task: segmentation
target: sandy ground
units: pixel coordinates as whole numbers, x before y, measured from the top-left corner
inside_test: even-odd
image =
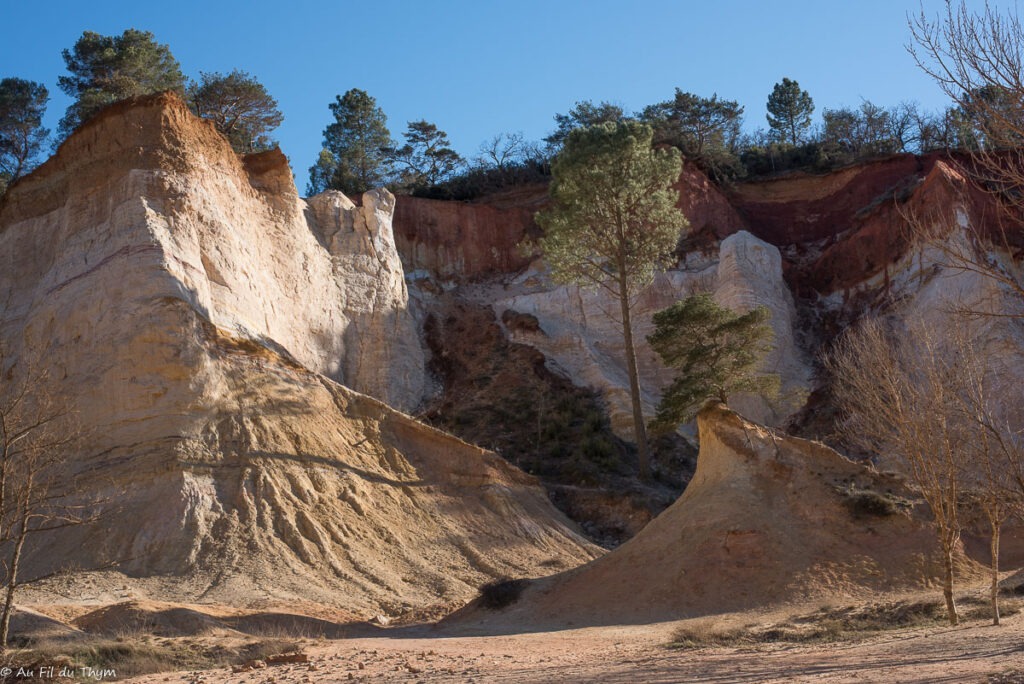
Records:
[[[591,628],[559,632],[490,636],[447,636],[428,628],[397,630],[389,636],[306,642],[310,664],[281,665],[240,673],[225,669],[193,673],[162,673],[129,680],[141,683],[173,683],[278,684],[287,682],[603,682],[922,682],[1024,682],[1024,613],[1006,618],[999,628],[977,622],[955,628],[937,628],[894,631],[862,641],[819,645],[764,645],[746,648],[723,647],[688,650],[667,648],[675,624]]]

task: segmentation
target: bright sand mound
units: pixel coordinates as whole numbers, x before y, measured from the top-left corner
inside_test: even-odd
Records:
[[[923,519],[923,504],[910,505],[912,497],[900,479],[849,460],[820,443],[799,439],[751,423],[723,406],[706,407],[698,417],[700,452],[695,476],[681,498],[626,544],[582,567],[529,584],[516,604],[496,614],[474,604],[452,618],[452,623],[483,621],[493,624],[574,625],[643,623],[760,607],[785,602],[863,597],[871,592],[917,588],[933,584],[942,573],[934,533]],[[977,569],[970,561],[960,560],[960,573],[973,573]]]

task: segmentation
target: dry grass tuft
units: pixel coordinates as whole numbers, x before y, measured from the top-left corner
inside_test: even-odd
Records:
[[[241,664],[296,650],[302,645],[294,639],[270,638],[251,640],[232,647],[214,645],[195,638],[160,638],[149,636],[106,638],[90,637],[74,640],[41,640],[24,648],[10,651],[3,656],[2,664],[13,669],[23,668],[37,672],[43,667],[66,668],[80,673],[84,667],[96,671],[109,671],[113,674],[104,679],[118,679],[167,671],[207,669]]]
[[[701,648],[715,646],[735,645],[753,642],[749,639],[750,627],[742,627],[724,628],[712,619],[691,622],[675,631],[673,635],[672,647],[681,648]]]
[[[945,625],[945,605],[938,601],[900,601],[876,603],[838,608],[824,607],[811,614],[793,617],[786,621],[761,626],[753,625],[725,628],[713,619],[688,622],[674,632],[670,646],[677,648],[700,648],[716,646],[737,646],[770,643],[819,643],[854,640],[889,630]],[[962,608],[961,615],[966,620],[990,620],[990,608],[987,601],[973,596],[964,596],[957,599]],[[1001,614],[1007,616],[1021,612],[1021,602],[1004,600],[1001,604]]]

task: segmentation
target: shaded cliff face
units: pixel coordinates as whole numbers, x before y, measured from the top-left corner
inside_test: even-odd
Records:
[[[546,185],[521,189],[512,197],[493,198],[488,203],[471,203],[435,200],[406,196],[398,197],[395,215],[395,238],[406,268],[409,272],[424,271],[440,279],[473,279],[518,271],[529,263],[530,257],[517,247],[526,238],[539,233],[533,218],[534,214],[546,200]]]
[[[245,604],[261,596],[318,600],[370,613],[467,598],[481,582],[508,574],[540,574],[540,568],[573,564],[596,553],[553,508],[535,481],[490,453],[427,427],[340,382],[402,407],[420,401],[423,360],[389,223],[394,199],[385,191],[365,194],[360,208],[341,195],[299,200],[284,157],[275,152],[240,160],[210,125],[197,119],[174,96],[155,96],[113,106],[73,135],[50,162],[12,188],[0,206],[0,343],[21,364],[32,358],[49,370],[54,393],[67,398],[91,437],[82,452],[68,455],[68,470],[84,475],[83,488],[118,501],[117,513],[98,525],[64,530],[30,553],[25,569],[31,574],[71,564],[87,567],[122,560],[121,569],[158,598],[210,598]]]

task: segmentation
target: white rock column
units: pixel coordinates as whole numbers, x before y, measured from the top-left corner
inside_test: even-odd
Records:
[[[778,374],[782,383],[779,398],[770,400],[755,394],[740,395],[729,400],[730,407],[751,420],[770,425],[780,425],[802,407],[810,386],[811,370],[794,340],[796,313],[792,295],[782,276],[781,256],[777,248],[745,231],[740,231],[723,240],[720,247],[717,283],[714,293],[715,302],[742,313],[764,305],[770,312],[770,324],[774,334],[771,350],[759,365],[759,370]]]

